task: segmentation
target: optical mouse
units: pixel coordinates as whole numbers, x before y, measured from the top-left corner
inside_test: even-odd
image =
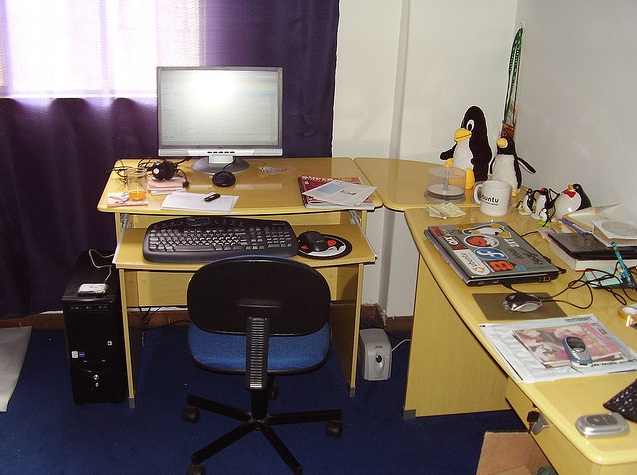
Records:
[[[300,247],[307,246],[310,252],[320,252],[324,251],[328,249],[328,245],[326,240],[324,236],[320,233],[315,231],[308,231],[301,233],[298,237]]]
[[[503,301],[503,306],[507,311],[522,312],[531,312],[539,309],[543,303],[541,299],[535,295],[522,293],[514,293],[507,295]]]
[[[233,185],[236,183],[236,179],[235,175],[231,172],[227,171],[220,171],[213,174],[212,181],[215,186],[224,187],[228,187]]]

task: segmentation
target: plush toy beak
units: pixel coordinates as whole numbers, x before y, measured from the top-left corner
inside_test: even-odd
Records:
[[[508,142],[506,138],[502,137],[501,137],[497,140],[496,144],[498,148],[502,148],[503,149],[507,147],[508,146]]]
[[[467,139],[471,137],[471,132],[468,130],[464,128],[460,128],[458,129],[457,129],[454,135],[454,142],[458,142],[462,140]]]

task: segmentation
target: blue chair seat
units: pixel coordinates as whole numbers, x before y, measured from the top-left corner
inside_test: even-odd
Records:
[[[278,372],[282,373],[303,371],[314,367],[323,362],[328,353],[330,337],[329,324],[326,323],[319,331],[303,336],[271,336],[269,340],[268,363],[268,372]],[[191,325],[189,329],[189,344],[191,353],[196,362],[205,367],[213,370],[233,372],[245,372],[245,365],[246,337],[242,335],[225,334],[205,331],[200,329],[195,325]]]

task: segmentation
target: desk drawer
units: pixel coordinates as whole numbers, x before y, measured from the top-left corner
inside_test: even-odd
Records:
[[[588,474],[602,475],[628,475],[628,467],[620,465],[604,466],[595,465],[580,453],[551,422],[544,414],[548,425],[537,434],[531,434],[551,463],[560,475],[583,475]],[[506,387],[505,397],[519,417],[528,428],[527,416],[530,411],[537,410],[531,401],[510,378]]]

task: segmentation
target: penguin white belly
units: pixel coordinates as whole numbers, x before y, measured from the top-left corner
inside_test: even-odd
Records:
[[[493,173],[492,178],[509,183],[514,191],[518,188],[516,175],[514,165],[514,161],[515,159],[513,155],[497,155],[494,160],[493,167]]]
[[[454,150],[453,159],[454,167],[464,169],[464,170],[473,169],[473,166],[471,162],[473,155],[471,150],[469,146],[469,140],[462,140],[457,142],[456,146]]]

